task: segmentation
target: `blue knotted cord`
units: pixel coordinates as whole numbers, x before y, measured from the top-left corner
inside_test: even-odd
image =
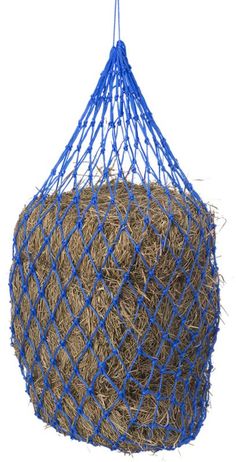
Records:
[[[15,309],[12,321],[12,340],[19,350],[20,367],[27,384],[27,392],[31,390],[37,399],[37,415],[42,419],[45,395],[49,390],[55,407],[49,423],[59,431],[63,430],[57,418],[59,412],[66,420],[71,438],[83,439],[76,430],[76,423],[81,415],[93,429],[93,434],[87,441],[95,445],[93,438],[99,434],[101,421],[105,419],[117,434],[116,442],[102,435],[111,449],[119,449],[123,441],[135,444],[127,435],[120,434],[109,416],[116,403],[107,412],[96,398],[93,387],[98,375],[102,373],[115,390],[119,399],[130,409],[124,393],[126,383],[137,358],[144,354],[142,347],[148,334],[148,329],[141,342],[134,329],[132,334],[138,346],[137,352],[128,371],[119,352],[124,341],[124,336],[115,349],[105,329],[105,322],[113,307],[119,312],[119,298],[124,284],[128,284],[137,299],[137,317],[141,306],[146,310],[150,326],[155,325],[161,334],[162,339],[158,349],[150,359],[152,366],[151,377],[155,369],[159,368],[161,376],[167,373],[167,364],[159,366],[157,358],[166,339],[172,342],[171,353],[179,352],[179,370],[168,372],[174,383],[170,403],[170,412],[176,403],[175,388],[181,374],[181,364],[187,357],[187,352],[178,350],[179,338],[191,311],[199,300],[198,296],[206,277],[207,266],[202,267],[199,263],[199,254],[201,246],[205,245],[208,264],[213,278],[217,276],[217,262],[210,232],[207,236],[198,222],[200,237],[199,246],[195,249],[190,240],[191,225],[195,220],[191,207],[196,209],[200,218],[208,209],[183,172],[155,121],[134,76],[127,58],[125,43],[120,39],[120,1],[115,0],[113,45],[106,65],[73,134],[47,179],[32,200],[20,220],[15,231],[13,247],[14,259],[10,276],[10,293]],[[155,265],[150,268],[142,254],[139,243],[135,242],[127,226],[128,216],[133,203],[139,211],[145,232],[149,225],[176,263],[166,287],[154,274],[161,256],[156,256]],[[173,317],[178,315],[178,305],[174,304],[170,294],[170,287],[179,268],[187,282],[177,303],[181,303],[195,271],[201,272],[201,279],[198,291],[192,287],[193,297],[186,312],[182,315],[179,333],[173,341],[168,336],[168,327],[165,331],[157,320],[157,313],[165,296],[173,308]],[[111,355],[118,358],[127,375],[121,390],[110,379],[104,363],[93,353],[99,367],[92,384],[88,385],[78,370],[78,363],[92,347],[92,343],[99,329],[102,330],[111,349]],[[187,414],[184,400],[180,405],[182,420],[181,428],[177,429],[168,424],[163,428],[166,442],[172,431],[179,431],[178,446],[191,440],[196,436],[204,420],[208,403],[208,391],[210,382],[211,356],[215,341],[210,344],[203,368],[205,388],[201,390],[201,381],[196,377],[196,392],[191,398],[194,415],[187,432],[185,423]],[[121,285],[114,297],[102,273],[111,254],[118,269],[122,269],[113,251],[122,232],[126,232],[134,250],[134,256],[129,270],[124,273]],[[167,239],[150,221],[150,200],[154,201],[169,221],[168,232],[173,224],[184,239],[185,244],[194,255],[194,265],[188,272],[182,261],[184,246],[177,258]],[[84,300],[84,309],[89,307],[98,319],[98,325],[91,336],[87,338],[70,305],[67,295],[68,287],[74,277]],[[161,294],[152,314],[145,301],[145,297],[138,294],[130,276],[131,268],[138,254],[147,272],[147,279],[143,289],[144,295],[150,280],[154,281]],[[91,206],[100,217],[97,198],[104,183],[110,189],[111,203],[87,244],[82,233],[83,220]],[[74,198],[60,217],[57,211],[56,221],[50,232],[46,236],[42,223],[50,209],[44,210],[48,196],[55,194],[55,202],[50,206],[59,209],[63,192],[74,191]],[[50,248],[54,231],[59,229],[62,237],[62,247],[56,255],[51,254],[51,267],[41,285],[35,268],[45,248]],[[185,214],[188,226],[184,231],[174,216],[170,207],[165,208],[158,198],[152,196],[151,186],[153,182],[162,187],[170,205],[172,199]],[[103,319],[100,319],[92,303],[97,284],[100,280],[112,301]],[[77,270],[86,254],[96,275],[90,295],[86,294]],[[75,364],[66,346],[69,337],[76,326],[87,340]],[[115,206],[121,229],[110,246],[103,229],[108,217],[111,206]],[[96,266],[90,252],[90,246],[100,232],[103,238],[107,253],[99,270]],[[72,321],[67,334],[62,338],[55,320],[55,314],[62,300]],[[68,245],[73,232],[79,232],[85,249],[76,263],[72,259]],[[115,203],[117,188],[122,180],[131,200],[123,217]],[[65,383],[56,360],[60,348],[65,351],[71,363],[72,371],[69,381]],[[52,310],[44,294],[53,272],[61,294]],[[63,286],[56,267],[63,249],[71,267],[71,276]],[[101,418],[95,425],[84,411],[84,402],[91,396],[101,411]],[[31,238],[38,228],[44,234],[44,241],[36,257],[32,260],[28,245]],[[65,238],[63,231],[62,222],[73,207],[77,208],[78,222]],[[70,392],[70,385],[76,376],[87,390],[79,405]],[[49,377],[53,367],[56,371],[63,387],[60,399],[50,390]],[[147,196],[147,209],[144,213],[131,189],[134,184],[142,185]],[[68,392],[77,412],[73,424],[62,406],[63,398]],[[37,398],[32,372],[37,364],[44,379],[42,394]],[[45,337],[52,324],[58,337],[58,346],[52,354]],[[219,287],[216,282],[214,289],[209,290],[207,303],[202,309],[202,323],[205,322],[216,290],[219,295]],[[79,204],[81,194],[85,187],[90,187],[93,193],[89,205],[81,212]],[[215,307],[216,316],[206,331],[206,338],[211,334],[215,340],[218,328],[220,304]],[[37,317],[37,304],[44,302],[48,315],[47,323],[43,329]],[[146,395],[152,392],[135,381],[142,391],[142,397],[135,413],[130,419],[129,428],[134,424]],[[40,341],[36,347],[28,335],[32,320],[36,323],[40,334]],[[23,323],[21,316],[21,306],[25,296],[30,302],[30,315],[27,323]],[[147,425],[150,432],[159,426],[155,421],[159,405],[163,397],[160,390],[155,394],[156,408],[152,423]],[[50,359],[50,366],[45,374],[40,361],[40,351],[43,346],[46,350]],[[14,294],[14,278],[17,271],[22,281],[22,289],[18,300]],[[28,233],[27,228],[29,218],[36,208],[39,212],[39,220]],[[39,293],[34,301],[30,299],[28,286],[32,277]],[[33,365],[28,365],[24,347],[27,341],[34,353]],[[17,318],[23,329],[23,342],[19,342],[15,334],[14,323]],[[26,255],[30,264],[26,275],[21,264],[22,251]],[[196,353],[196,361],[203,358],[203,351],[200,345]],[[172,195],[173,187],[181,195],[181,201]],[[182,380],[187,394],[189,380],[188,376]],[[24,235],[23,243],[18,247],[18,236],[20,232]],[[213,230],[214,226],[209,216],[209,230]],[[193,332],[189,346],[195,341],[196,337]],[[153,450],[163,449],[158,444]],[[111,188],[110,175],[114,175]],[[115,46],[116,34],[119,39]],[[190,365],[190,373],[194,365]]]

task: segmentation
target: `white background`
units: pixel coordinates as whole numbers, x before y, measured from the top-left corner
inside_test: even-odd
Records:
[[[0,44],[1,48],[0,69],[0,127],[1,131],[0,162],[0,244],[1,248],[0,263],[1,310],[0,315],[0,459],[4,461],[34,462],[54,460],[58,462],[84,460],[123,461],[124,455],[101,448],[94,448],[59,435],[52,429],[46,429],[43,423],[34,416],[32,406],[29,402],[9,338],[10,307],[7,283],[11,257],[11,245],[13,228],[20,211],[43,182],[69,139],[104,66],[112,43],[113,14],[114,0],[6,0],[0,2]],[[213,460],[234,461],[235,435],[235,330],[236,326],[235,305],[236,263],[235,240],[235,164],[236,152],[235,131],[236,93],[235,46],[236,42],[234,0],[121,0],[122,38],[126,43],[128,56],[139,84],[158,123],[185,172],[204,199],[217,206],[219,219],[217,249],[219,267],[226,281],[221,291],[222,303],[229,315],[222,310],[222,321],[214,356],[215,370],[212,375],[211,404],[207,419],[196,441],[173,452],[160,452],[153,457],[159,462]],[[133,457],[134,461],[147,462],[153,456],[143,453]]]

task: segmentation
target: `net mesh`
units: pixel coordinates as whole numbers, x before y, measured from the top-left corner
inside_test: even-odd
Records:
[[[171,449],[189,441],[196,436],[206,415],[210,382],[211,358],[219,323],[219,288],[215,255],[214,224],[212,215],[184,174],[155,122],[135,79],[128,61],[124,43],[119,40],[111,50],[109,59],[75,131],[49,177],[20,216],[14,234],[14,254],[10,277],[10,289],[12,305],[12,340],[36,415],[59,431],[79,440],[128,451]]]

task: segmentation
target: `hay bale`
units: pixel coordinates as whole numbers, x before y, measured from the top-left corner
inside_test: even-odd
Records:
[[[190,440],[198,431],[205,416],[208,400],[210,361],[218,324],[218,275],[213,273],[212,250],[214,243],[213,215],[200,204],[174,190],[151,184],[149,199],[145,186],[111,182],[96,189],[86,188],[79,192],[74,191],[40,197],[23,210],[15,229],[15,256],[11,273],[12,295],[12,332],[13,344],[27,383],[27,388],[36,413],[43,421],[73,438],[128,452],[173,448]]]

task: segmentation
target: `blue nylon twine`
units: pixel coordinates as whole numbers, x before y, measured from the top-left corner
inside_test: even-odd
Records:
[[[171,411],[176,403],[175,389],[180,379],[187,394],[191,372],[196,364],[190,364],[190,376],[181,379],[181,364],[187,357],[187,352],[179,349],[179,338],[191,311],[199,300],[199,293],[206,278],[206,266],[202,267],[199,262],[200,246],[205,246],[208,264],[211,269],[212,279],[216,278],[218,268],[211,233],[206,234],[199,224],[202,214],[209,210],[186,177],[155,121],[135,78],[127,58],[126,47],[120,36],[120,0],[115,0],[113,43],[107,62],[75,130],[46,180],[21,216],[14,234],[13,249],[13,262],[10,275],[10,295],[14,307],[11,326],[12,342],[18,349],[21,370],[26,382],[26,391],[36,396],[36,415],[43,419],[45,395],[49,393],[55,408],[49,424],[62,433],[62,425],[58,419],[59,414],[65,419],[71,438],[86,441],[79,433],[77,426],[78,419],[82,416],[93,430],[87,441],[96,446],[95,437],[101,433],[101,425],[104,420],[110,424],[117,437],[113,439],[102,435],[103,440],[113,450],[120,449],[125,442],[133,444],[137,451],[149,449],[156,450],[163,449],[165,444],[149,448],[147,444],[141,448],[126,434],[122,434],[110,418],[110,413],[120,399],[130,411],[125,394],[125,384],[132,379],[132,366],[128,370],[120,355],[124,337],[115,349],[106,331],[105,321],[113,308],[119,312],[119,298],[124,284],[130,284],[137,301],[137,316],[142,306],[149,318],[149,327],[157,325],[161,335],[160,351],[164,341],[171,342],[171,354],[177,352],[180,358],[179,369],[174,371],[168,370],[167,363],[161,366],[158,362],[158,350],[150,359],[153,371],[158,369],[162,378],[168,373],[173,381],[173,392],[169,398]],[[156,401],[156,408],[152,422],[146,425],[151,434],[157,428],[161,428],[166,442],[174,430],[179,434],[177,447],[190,441],[196,436],[205,418],[208,402],[208,392],[210,384],[211,356],[218,329],[220,304],[215,307],[215,318],[206,330],[206,342],[210,334],[213,339],[206,353],[201,346],[197,349],[195,361],[205,358],[203,369],[205,387],[203,391],[200,379],[196,377],[196,393],[189,397],[194,413],[193,420],[186,426],[187,411],[184,399],[180,404],[182,423],[181,428],[176,428],[168,422],[163,426],[157,422],[158,407],[163,399],[161,391],[153,392],[133,379],[143,394],[135,414],[130,413],[129,428],[135,423],[146,395],[151,393]],[[143,257],[140,244],[134,241],[127,226],[128,217],[133,203],[139,211],[144,231],[150,226],[175,261],[175,266],[165,287],[155,275],[159,256],[151,269]],[[139,256],[142,260],[148,275],[143,291],[144,297],[137,293],[130,276],[130,269],[124,273],[121,285],[115,296],[106,284],[103,273],[108,258],[112,257],[117,268],[121,269],[114,250],[122,232],[126,232],[134,248],[134,259]],[[170,288],[176,274],[180,267],[187,284],[179,298],[180,304],[196,270],[202,274],[199,289],[192,288],[193,297],[186,312],[181,315],[180,330],[175,339],[170,339],[167,331],[157,324],[157,313],[165,296],[172,306],[173,316],[178,316],[178,307],[171,298]],[[91,384],[87,384],[81,374],[78,366],[85,353],[92,350],[93,341],[100,328],[112,350],[109,358],[116,356],[126,372],[126,378],[121,389],[110,379],[105,361],[101,361],[93,351],[98,367]],[[183,251],[176,257],[167,239],[151,222],[149,213],[151,199],[168,218],[169,228],[174,224],[194,256],[194,265],[190,271],[186,270],[182,260]],[[73,278],[84,298],[83,312],[89,306],[99,323],[89,338],[84,333],[78,317],[73,313],[66,293]],[[84,217],[92,206],[99,218],[98,196],[103,184],[108,186],[110,193],[110,204],[89,242],[85,242],[82,229]],[[170,205],[174,188],[183,200],[174,199],[186,216],[189,228],[184,231],[170,209],[166,209],[158,198],[152,196],[151,184],[161,185]],[[43,228],[43,221],[49,210],[44,208],[48,196],[54,194],[54,202],[51,206],[59,210],[62,196],[66,191],[74,191],[73,199],[60,216],[58,211],[55,224],[47,235]],[[109,409],[104,409],[96,398],[94,385],[99,374],[103,374],[117,393],[117,399]],[[92,298],[100,280],[111,298],[111,303],[103,319],[98,314],[92,304]],[[77,270],[86,254],[96,275],[90,295],[86,293]],[[115,206],[121,229],[110,246],[103,231],[111,207]],[[75,328],[79,330],[85,339],[85,345],[75,363],[67,348],[68,339]],[[90,252],[90,246],[100,232],[103,238],[107,252],[101,268],[97,269]],[[62,336],[55,320],[55,315],[62,300],[71,319],[71,326],[66,335]],[[151,314],[145,302],[145,292],[150,280],[154,280],[161,298]],[[52,265],[42,284],[37,276],[36,266],[45,248],[49,250]],[[69,248],[69,241],[74,232],[79,233],[85,249],[76,263],[72,259]],[[126,213],[122,216],[116,204],[116,192],[121,180],[128,193],[130,200]],[[60,350],[64,350],[69,359],[72,371],[69,381],[65,382],[57,363],[57,355]],[[45,290],[53,273],[61,293],[53,308],[49,306]],[[58,262],[62,251],[66,254],[71,270],[71,275],[64,285],[61,281],[57,269]],[[93,399],[101,411],[101,419],[96,423],[86,415],[84,404],[89,397]],[[65,238],[63,231],[63,221],[74,206],[78,214],[78,222]],[[31,258],[29,241],[38,229],[43,233],[44,240],[35,258]],[[144,214],[131,187],[136,184],[142,185],[147,196],[147,208]],[[69,389],[75,376],[85,388],[84,398],[78,403]],[[60,398],[56,397],[50,386],[50,372],[54,368],[63,387]],[[41,396],[37,395],[34,383],[33,370],[37,366],[43,375],[43,388]],[[80,211],[80,195],[87,186],[91,188],[93,194],[86,210]],[[143,345],[148,333],[140,340],[134,330],[128,327],[137,343],[137,351],[132,364],[141,356],[145,356]],[[61,248],[56,255],[52,254],[51,241],[55,230],[60,230],[62,238]],[[63,397],[69,396],[77,412],[73,422],[63,407]],[[198,249],[192,246],[190,236],[191,225],[194,221],[199,228],[200,241]],[[59,342],[54,352],[50,350],[47,340],[47,334],[52,325]],[[47,324],[42,326],[37,315],[37,305],[43,302],[48,314]],[[28,334],[33,321],[38,328],[41,339],[36,346]],[[206,322],[209,308],[213,302],[214,292],[209,290],[209,296],[202,313],[202,323]],[[43,369],[40,358],[42,346],[51,360],[47,372]],[[30,313],[27,322],[23,322],[21,309],[25,298],[29,301]],[[37,223],[27,232],[30,216],[36,209],[40,211]],[[31,301],[29,291],[29,282],[32,278],[37,288],[37,298]],[[22,282],[19,298],[15,296],[14,281],[17,273]],[[27,344],[33,351],[33,363],[28,365],[25,350]],[[15,320],[21,325],[23,334],[21,343],[15,332]],[[26,273],[22,266],[22,253],[30,261]],[[199,223],[195,220],[192,212],[192,206],[198,211]],[[209,230],[213,232],[214,228],[209,214]],[[22,244],[18,243],[19,233],[24,236]],[[216,281],[214,289],[219,295],[219,286]],[[193,332],[189,345],[196,341]]]

